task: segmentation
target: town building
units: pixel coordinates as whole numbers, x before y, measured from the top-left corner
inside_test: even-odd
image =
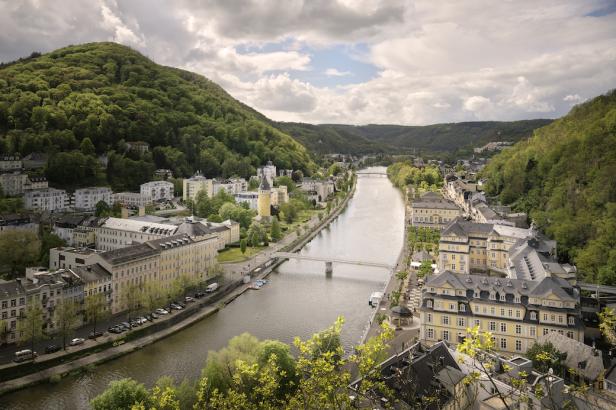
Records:
[[[143,221],[131,219],[110,217],[105,220],[100,227],[96,228],[96,249],[105,251],[123,248],[136,243],[140,243],[160,238],[174,235],[177,229],[177,226],[166,224]]]
[[[259,193],[255,191],[245,191],[234,195],[235,201],[240,204],[243,203],[247,203],[249,208],[256,210],[258,207],[258,201]]]
[[[31,214],[0,214],[0,233],[12,230],[23,230],[30,231],[37,234],[39,229],[39,224],[36,222]]]
[[[130,208],[136,209],[147,205],[153,203],[152,197],[148,195],[142,195],[141,193],[129,192],[122,192],[118,193],[114,193],[112,196],[112,203],[118,203],[125,207]]]
[[[82,248],[72,247],[59,247],[50,249],[49,254],[49,270],[52,271],[62,269],[73,269],[94,264],[94,255],[101,252],[88,248]]]
[[[66,191],[53,188],[48,188],[44,189],[41,189],[26,191],[24,195],[24,207],[27,209],[41,211],[54,212],[63,211],[69,208],[70,204],[70,198]]]
[[[46,177],[42,176],[29,176],[27,181],[25,183],[24,187],[24,191],[31,190],[41,189],[45,189],[48,188],[48,181]]]
[[[315,192],[317,202],[325,202],[335,191],[335,183],[331,180],[317,180],[309,178],[304,178],[298,188],[302,191],[310,193],[311,192]]]
[[[84,299],[99,294],[103,294],[109,309],[111,309],[111,304],[113,299],[112,284],[112,274],[101,265],[97,263],[73,268],[72,270],[80,279],[84,283],[83,293]]]
[[[213,195],[215,195],[221,190],[225,190],[228,194],[233,195],[246,191],[248,187],[248,184],[246,180],[242,178],[233,178],[226,180],[221,180],[213,179]]]
[[[271,186],[266,176],[262,174],[261,178],[261,182],[258,191],[257,208],[258,218],[263,219],[267,219],[271,217]]]
[[[0,156],[0,173],[13,172],[22,170],[23,165],[20,157],[17,153],[16,155],[10,155]]]
[[[584,326],[581,319],[579,291],[564,280],[555,276],[547,276],[540,280],[511,279],[477,275],[462,274],[445,271],[439,274],[430,276],[422,289],[420,339],[428,344],[442,340],[454,344],[463,341],[467,334],[465,329],[477,326],[483,331],[488,331],[493,334],[496,350],[509,353],[524,354],[541,336],[553,331],[577,341],[584,342]]]
[[[26,304],[26,297],[25,290],[20,281],[16,280],[8,281],[0,280],[0,319],[5,323],[6,329],[6,333],[0,331],[0,344],[7,343],[14,343],[19,340],[16,332],[18,319],[21,314],[25,312]]]
[[[149,197],[152,201],[167,200],[171,201],[174,197],[174,187],[173,183],[166,181],[152,181],[140,185],[140,193],[143,198]]]
[[[172,170],[166,169],[156,169],[154,173],[154,177],[157,178],[164,180],[166,180],[172,178],[173,178],[173,174]]]
[[[193,177],[183,180],[183,200],[186,201],[190,200],[195,201],[197,194],[204,189],[210,199],[213,195],[213,181],[205,177],[198,172]]]
[[[451,221],[457,217],[462,215],[460,208],[452,202],[443,198],[440,194],[433,192],[428,192],[412,202],[410,208],[411,225],[421,227],[429,227],[437,229],[441,229]]]
[[[270,202],[272,206],[279,206],[289,201],[288,190],[286,185],[281,185],[277,187],[270,187]]]
[[[270,187],[274,185],[274,178],[275,180],[277,174],[276,171],[276,167],[277,166],[273,165],[272,161],[268,161],[266,165],[261,167],[257,168],[257,176],[260,180],[264,177],[267,181]]]
[[[16,196],[24,194],[24,188],[28,180],[28,176],[17,171],[15,172],[7,172],[0,174],[0,193],[6,196]]]
[[[144,154],[148,152],[150,147],[148,143],[143,141],[130,141],[125,143],[128,150],[137,152],[141,154]]]
[[[81,211],[91,211],[95,210],[98,203],[102,201],[109,205],[113,204],[112,200],[113,192],[109,187],[89,187],[85,188],[81,188],[74,191],[74,209]]]
[[[67,214],[69,215],[64,215],[54,222],[54,224],[52,228],[52,232],[63,240],[68,244],[71,245],[73,244],[73,232],[80,224],[86,217],[82,215],[71,214]]]

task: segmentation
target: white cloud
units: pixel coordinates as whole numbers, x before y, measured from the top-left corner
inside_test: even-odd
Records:
[[[336,77],[340,77],[349,76],[353,74],[349,71],[339,71],[338,69],[334,68],[329,68],[325,71],[325,75],[330,76]]]

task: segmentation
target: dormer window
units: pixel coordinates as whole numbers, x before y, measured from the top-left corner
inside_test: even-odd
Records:
[[[521,299],[520,296],[516,295],[514,298],[514,303],[518,304],[521,303]]]
[[[466,310],[465,306],[464,304],[460,304],[459,307],[459,311],[461,312],[465,312]]]
[[[501,302],[505,302],[505,295],[503,294],[500,295],[500,300]]]
[[[495,300],[496,299],[496,295],[495,292],[491,291],[490,294],[490,298],[491,300]]]
[[[475,290],[474,293],[474,298],[480,298],[480,292],[477,290]]]
[[[575,318],[573,316],[569,316],[568,319],[568,324],[572,326],[575,325]]]
[[[537,320],[537,316],[536,312],[531,312],[530,315],[530,319],[533,320]]]
[[[427,300],[426,305],[428,308],[432,308],[433,306],[433,301],[431,300]]]

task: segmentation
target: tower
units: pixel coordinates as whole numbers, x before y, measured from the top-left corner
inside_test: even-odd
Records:
[[[270,185],[266,177],[262,175],[260,185],[258,191],[258,197],[257,204],[258,214],[259,218],[263,219],[267,219],[271,216],[271,212],[270,208],[271,204],[271,190]]]

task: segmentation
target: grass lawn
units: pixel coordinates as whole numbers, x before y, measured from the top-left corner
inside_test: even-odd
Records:
[[[283,235],[294,230],[299,226],[304,224],[311,219],[314,215],[318,214],[321,210],[303,210],[299,212],[298,217],[292,224],[288,224],[283,220],[280,221],[283,231]]]
[[[235,248],[228,248],[218,253],[217,260],[220,263],[228,263],[241,262],[246,260],[260,251],[266,247],[260,246],[258,247],[247,247],[245,254],[241,254],[241,250],[239,247]]]

